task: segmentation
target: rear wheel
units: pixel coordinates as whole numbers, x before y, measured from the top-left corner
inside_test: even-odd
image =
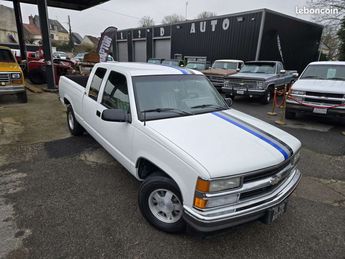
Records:
[[[24,92],[17,94],[17,97],[19,101],[23,103],[27,103],[28,99],[27,101],[27,94],[25,90]]]
[[[139,206],[143,215],[149,223],[158,229],[166,232],[173,233],[181,232],[185,230],[186,225],[183,219],[183,204],[181,195],[177,185],[173,180],[167,177],[159,175],[154,175],[148,177],[142,184],[139,191]]]
[[[68,127],[70,131],[73,136],[79,136],[83,134],[84,130],[84,129],[78,122],[75,117],[74,112],[71,105],[70,104],[67,108],[67,121]]]

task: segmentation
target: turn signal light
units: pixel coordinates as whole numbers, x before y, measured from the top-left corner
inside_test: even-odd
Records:
[[[202,209],[206,208],[207,200],[201,199],[203,198],[195,197],[194,202],[194,206],[197,208]]]
[[[209,181],[204,180],[200,178],[198,178],[196,186],[196,190],[202,192],[207,192],[209,191],[210,183]]]

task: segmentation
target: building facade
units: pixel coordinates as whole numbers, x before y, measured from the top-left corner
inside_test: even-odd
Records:
[[[13,9],[6,6],[0,5],[0,42],[3,43],[13,43],[18,42],[18,37],[16,25],[15,17]]]

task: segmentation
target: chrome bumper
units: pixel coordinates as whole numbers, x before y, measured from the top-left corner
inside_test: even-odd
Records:
[[[21,85],[17,86],[7,86],[1,87],[0,85],[0,95],[14,94],[18,93],[25,92],[25,87],[24,85]]]
[[[257,219],[265,215],[267,210],[285,201],[296,188],[301,178],[301,174],[299,170],[295,168],[287,179],[276,189],[272,192],[259,198],[250,200],[235,204],[233,206],[207,211],[200,211],[190,207],[184,206],[184,217],[187,223],[189,223],[194,228],[200,231],[205,232],[213,231],[244,223],[250,221]]]

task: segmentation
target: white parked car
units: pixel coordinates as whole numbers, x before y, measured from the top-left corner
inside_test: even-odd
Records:
[[[296,168],[301,144],[299,140],[278,128],[233,109],[225,101],[203,74],[197,71],[151,64],[117,62],[119,63],[99,63],[93,69],[89,77],[77,76],[64,76],[60,78],[59,91],[61,102],[67,106],[67,120],[69,129],[73,135],[81,135],[85,129],[119,162],[134,176],[142,182],[139,192],[139,206],[144,217],[154,226],[166,232],[178,232],[184,230],[187,223],[199,231],[212,231],[258,219],[270,223],[285,212],[288,198],[299,182],[301,175],[300,171]],[[116,189],[113,197],[116,199]]]
[[[294,84],[291,89],[291,99],[287,99],[286,118],[294,119],[297,113],[306,113],[325,116],[338,116],[345,117],[345,62],[335,61],[331,61],[327,62],[313,62],[309,64],[299,78]]]

